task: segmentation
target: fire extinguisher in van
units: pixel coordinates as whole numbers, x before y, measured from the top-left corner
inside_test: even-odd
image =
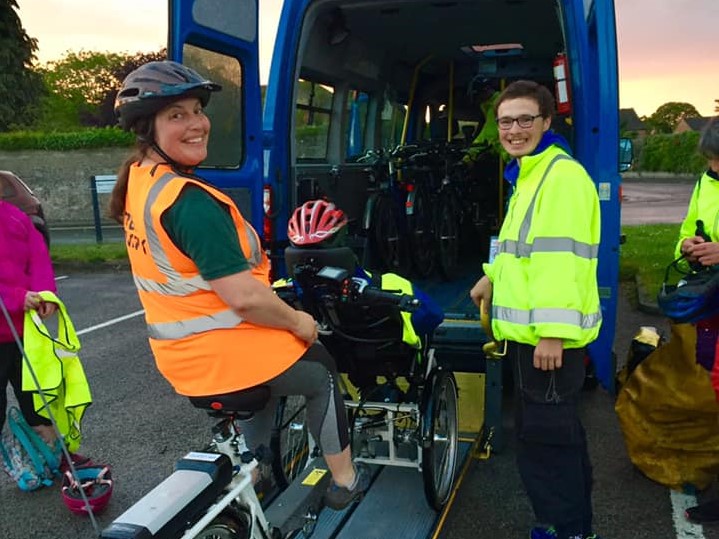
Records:
[[[560,52],[556,56],[553,62],[553,68],[555,83],[555,94],[558,114],[567,114],[571,113],[571,99],[569,82],[568,61],[565,53]]]

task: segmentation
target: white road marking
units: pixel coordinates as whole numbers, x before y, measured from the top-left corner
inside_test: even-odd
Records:
[[[66,275],[62,275],[60,276],[56,276],[55,279],[56,281],[63,280],[68,278],[70,277]]]
[[[690,522],[685,518],[684,513],[687,508],[697,505],[697,501],[696,496],[679,492],[670,489],[670,496],[672,508],[672,515],[677,539],[705,539],[702,526]]]
[[[145,310],[141,310],[113,319],[112,319],[97,325],[77,331],[77,335],[81,335],[121,322],[138,316],[144,314]]]

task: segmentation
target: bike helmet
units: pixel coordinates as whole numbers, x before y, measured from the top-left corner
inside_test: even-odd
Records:
[[[333,203],[323,200],[312,200],[306,202],[295,210],[288,223],[288,239],[294,246],[317,246],[321,243],[325,246],[335,245],[346,231],[347,218],[344,212],[336,207]]]
[[[187,97],[195,97],[199,98],[204,108],[210,100],[210,93],[221,90],[221,86],[206,79],[192,69],[177,62],[167,60],[146,63],[130,73],[125,79],[115,101],[114,110],[122,129],[131,131],[138,119],[153,115],[174,101]]]
[[[61,492],[63,501],[70,511],[76,514],[87,515],[87,508],[80,491],[84,492],[93,514],[101,512],[108,505],[113,489],[113,482],[109,466],[88,465],[76,467],[76,478],[67,470],[63,476]]]

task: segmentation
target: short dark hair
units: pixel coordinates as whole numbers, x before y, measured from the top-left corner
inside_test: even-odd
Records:
[[[527,98],[534,100],[539,105],[539,112],[543,118],[553,118],[555,111],[555,100],[551,92],[544,86],[536,82],[527,80],[519,80],[511,83],[501,92],[495,104],[494,110],[496,118],[499,106],[504,101],[512,99]]]
[[[699,151],[706,157],[712,159],[719,158],[719,116],[712,117],[702,131],[699,140]]]

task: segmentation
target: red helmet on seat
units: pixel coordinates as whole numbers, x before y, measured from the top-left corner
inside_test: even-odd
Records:
[[[301,246],[316,245],[335,238],[337,233],[347,225],[347,218],[344,212],[336,207],[333,203],[323,200],[312,200],[306,202],[295,210],[288,223],[288,239],[294,246]]]

